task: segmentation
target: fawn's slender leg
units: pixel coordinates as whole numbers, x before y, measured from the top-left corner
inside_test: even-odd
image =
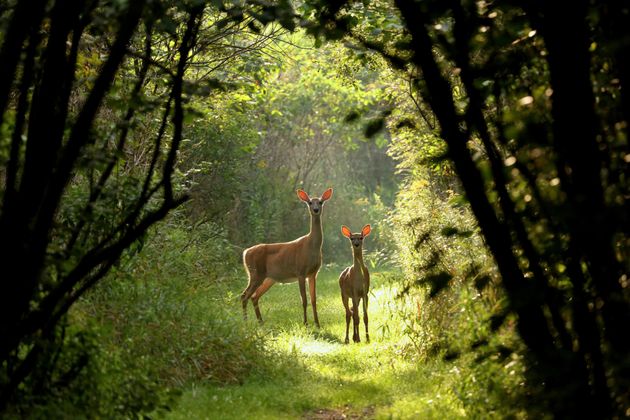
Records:
[[[352,301],[353,301],[352,315],[353,317],[353,341],[358,343],[359,341],[360,343],[359,326],[360,322],[359,307],[359,299],[353,297]]]
[[[310,296],[313,313],[314,321],[315,325],[320,328],[317,311],[316,294],[316,280],[317,272],[308,278]]]
[[[304,324],[307,325],[307,317],[306,310],[307,306],[306,285],[306,281],[305,277],[299,277],[298,280],[303,309],[303,316]]]
[[[263,322],[261,314],[259,307],[258,302],[260,298],[269,288],[275,284],[274,280],[270,279],[271,278],[266,278],[258,288],[256,289],[251,298],[255,310],[256,316],[260,323]]]
[[[368,329],[368,298],[367,293],[363,298],[363,317],[364,321],[366,338],[366,342],[370,342],[369,334]]]
[[[348,302],[349,298],[342,293],[342,301],[345,308],[346,320],[346,327],[345,344],[349,344],[349,329],[350,321],[352,316],[352,312],[350,308]]]

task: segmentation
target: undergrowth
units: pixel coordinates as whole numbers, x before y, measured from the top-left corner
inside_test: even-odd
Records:
[[[212,383],[219,384],[240,383],[253,372],[271,369],[271,365],[265,362],[262,331],[246,327],[242,322],[240,312],[236,311],[238,297],[232,283],[237,275],[237,259],[236,254],[217,227],[207,224],[196,227],[194,232],[177,225],[162,224],[154,233],[151,238],[133,258],[123,261],[108,277],[74,308],[71,315],[72,322],[91,334],[95,343],[90,352],[92,361],[103,374],[96,380],[100,395],[99,405],[115,407],[112,414],[131,416],[153,411],[170,409],[181,389],[193,383]],[[101,391],[112,388],[111,393]]]

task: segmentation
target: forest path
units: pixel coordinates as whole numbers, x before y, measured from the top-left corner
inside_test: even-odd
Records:
[[[404,333],[404,323],[399,316],[400,301],[395,299],[396,291],[390,272],[373,272],[369,306],[371,343],[344,344],[345,330],[345,315],[340,296],[337,269],[328,269],[321,271],[318,280],[318,310],[322,329],[318,330],[312,326],[304,327],[302,321],[298,284],[276,285],[261,299],[260,304],[265,324],[260,327],[254,320],[253,308],[249,304],[248,311],[252,328],[258,328],[266,337],[266,347],[272,368],[251,373],[243,384],[222,386],[208,385],[189,387],[167,419],[303,419],[388,418],[462,418],[465,413],[453,390],[453,385],[444,379],[453,377],[453,373],[447,374],[448,365],[441,362],[423,363],[413,360],[413,347]],[[240,304],[234,303],[238,293],[235,288],[228,300],[232,302],[234,312],[240,315]],[[361,339],[364,340],[364,326],[361,320]],[[312,322],[312,311],[309,304],[308,315]]]

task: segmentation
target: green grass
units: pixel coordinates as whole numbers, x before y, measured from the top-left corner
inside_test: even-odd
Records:
[[[466,413],[455,392],[458,374],[451,366],[439,361],[422,363],[414,359],[412,345],[403,333],[404,323],[398,316],[401,302],[395,299],[396,290],[387,273],[372,273],[372,287],[369,310],[371,343],[343,344],[345,333],[345,316],[337,283],[338,269],[328,269],[321,272],[318,281],[318,308],[321,330],[302,324],[301,306],[297,284],[276,285],[261,299],[260,303],[265,325],[257,325],[252,306],[248,307],[250,319],[246,322],[249,328],[258,329],[265,335],[265,360],[255,361],[262,368],[253,370],[241,384],[228,385],[196,384],[187,387],[177,405],[167,415],[167,419],[287,419],[316,417],[320,411],[369,418],[465,418]],[[203,292],[211,294],[221,293],[227,296],[222,302],[232,307],[235,318],[241,316],[240,304],[236,298],[245,284],[244,278],[241,284],[218,286]],[[312,313],[309,304],[308,315],[312,322]],[[364,341],[364,330],[361,322],[361,336]]]

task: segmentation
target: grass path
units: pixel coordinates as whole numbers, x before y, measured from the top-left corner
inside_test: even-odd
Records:
[[[345,333],[345,319],[337,281],[338,270],[322,270],[318,280],[318,306],[321,330],[302,325],[298,284],[276,285],[261,299],[260,304],[265,324],[261,326],[250,319],[251,328],[259,328],[266,337],[266,348],[270,359],[261,363],[272,367],[250,374],[243,384],[223,386],[205,385],[191,386],[185,391],[177,405],[167,418],[172,419],[263,419],[418,418],[460,418],[466,415],[453,389],[453,373],[448,371],[450,367],[440,362],[423,364],[411,359],[410,344],[403,333],[403,322],[396,316],[394,291],[386,273],[372,273],[372,287],[369,310],[371,343],[343,344]],[[240,307],[233,299],[240,290],[234,289],[228,301],[233,303],[235,312],[240,316]],[[250,318],[254,319],[253,308],[249,305]],[[313,321],[309,304],[309,320]],[[363,322],[360,335],[364,339]]]

